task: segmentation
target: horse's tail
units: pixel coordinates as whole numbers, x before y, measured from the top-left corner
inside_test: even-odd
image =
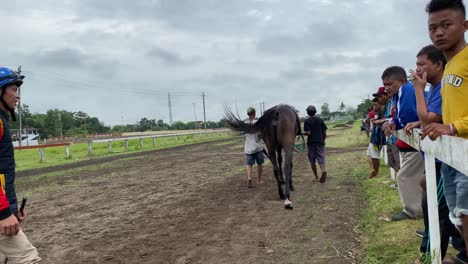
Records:
[[[297,128],[297,132],[296,135],[304,137],[303,136],[301,126],[301,121],[298,115],[296,115]]]
[[[258,133],[262,134],[266,130],[269,125],[271,125],[271,121],[273,120],[273,116],[274,112],[270,109],[266,110],[262,116],[253,124],[246,123],[242,120],[234,115],[229,109],[225,109],[225,118],[227,127],[235,131],[239,132],[243,134],[254,134]]]

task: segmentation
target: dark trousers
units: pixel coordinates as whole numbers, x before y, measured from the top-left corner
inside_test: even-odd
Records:
[[[441,243],[441,252],[442,260],[445,256],[447,251],[450,237],[452,237],[452,244],[454,248],[460,251],[463,256],[466,256],[466,252],[465,243],[463,238],[460,234],[456,227],[452,224],[449,218],[449,209],[446,202],[445,197],[442,193],[438,207]],[[429,222],[427,199],[427,193],[423,191],[422,200],[422,207],[424,219],[425,232],[420,246],[420,252],[425,253],[430,253]],[[441,163],[436,163],[436,176],[438,185],[441,178],[440,167],[441,169]]]

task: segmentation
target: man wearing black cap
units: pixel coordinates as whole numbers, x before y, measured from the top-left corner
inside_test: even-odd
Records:
[[[313,105],[309,105],[306,110],[309,117],[305,120],[304,125],[304,135],[308,135],[307,143],[308,149],[308,157],[311,164],[311,167],[315,177],[315,181],[320,181],[320,183],[326,182],[327,173],[326,171],[324,150],[326,134],[327,127],[323,120],[319,117],[315,117],[316,109]],[[320,180],[319,180],[317,171],[316,162],[318,162],[322,173],[321,174]]]
[[[381,120],[376,123],[381,125],[388,121],[389,118],[393,118],[395,113],[395,106],[394,106],[390,96],[385,92],[385,87],[379,87],[377,93],[372,94],[383,107],[382,115]],[[395,144],[398,139],[393,135],[387,136],[387,151],[388,165],[395,170],[397,174],[400,168],[400,164],[399,149]]]

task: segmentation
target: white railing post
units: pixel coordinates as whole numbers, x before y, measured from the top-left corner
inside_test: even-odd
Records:
[[[43,148],[39,148],[40,163],[41,161],[42,163],[45,159],[44,155],[44,151]]]
[[[65,152],[66,150],[66,159],[69,159],[70,157],[70,150],[69,145],[66,145]]]
[[[92,140],[89,140],[88,143],[88,156],[91,156],[92,154]]]
[[[156,145],[155,138],[154,136],[152,139],[152,143],[153,147]]]
[[[432,195],[427,195],[427,203],[428,209],[430,241],[431,249],[431,253],[432,263],[441,264],[440,234],[439,225],[438,203],[436,171],[435,160],[434,156],[430,154],[426,153],[425,156],[425,166],[426,184],[426,188],[427,194],[434,194]]]
[[[392,180],[396,180],[396,174],[395,170],[391,167],[390,168],[390,176]]]
[[[108,151],[109,153],[112,152],[112,143],[110,140],[108,143]]]
[[[140,148],[143,148],[143,138],[140,138],[139,143]]]

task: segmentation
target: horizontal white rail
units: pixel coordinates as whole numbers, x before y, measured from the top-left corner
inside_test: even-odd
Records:
[[[158,138],[170,137],[179,136],[195,135],[206,134],[219,133],[228,132],[231,130],[227,129],[222,129],[224,130],[207,131],[207,132],[203,131],[199,132],[183,133],[163,134],[155,135],[135,136],[129,137],[123,137],[113,138],[103,139],[89,140],[91,144],[92,143],[99,143],[108,142],[106,143],[117,141],[121,141],[137,139]]]
[[[459,137],[447,136],[439,137],[436,141],[432,141],[427,137],[423,140],[420,139],[419,133],[419,129],[415,129],[412,136],[407,136],[401,130],[397,132],[397,137],[418,150],[434,156],[434,157],[458,170],[468,176],[468,140]]]

